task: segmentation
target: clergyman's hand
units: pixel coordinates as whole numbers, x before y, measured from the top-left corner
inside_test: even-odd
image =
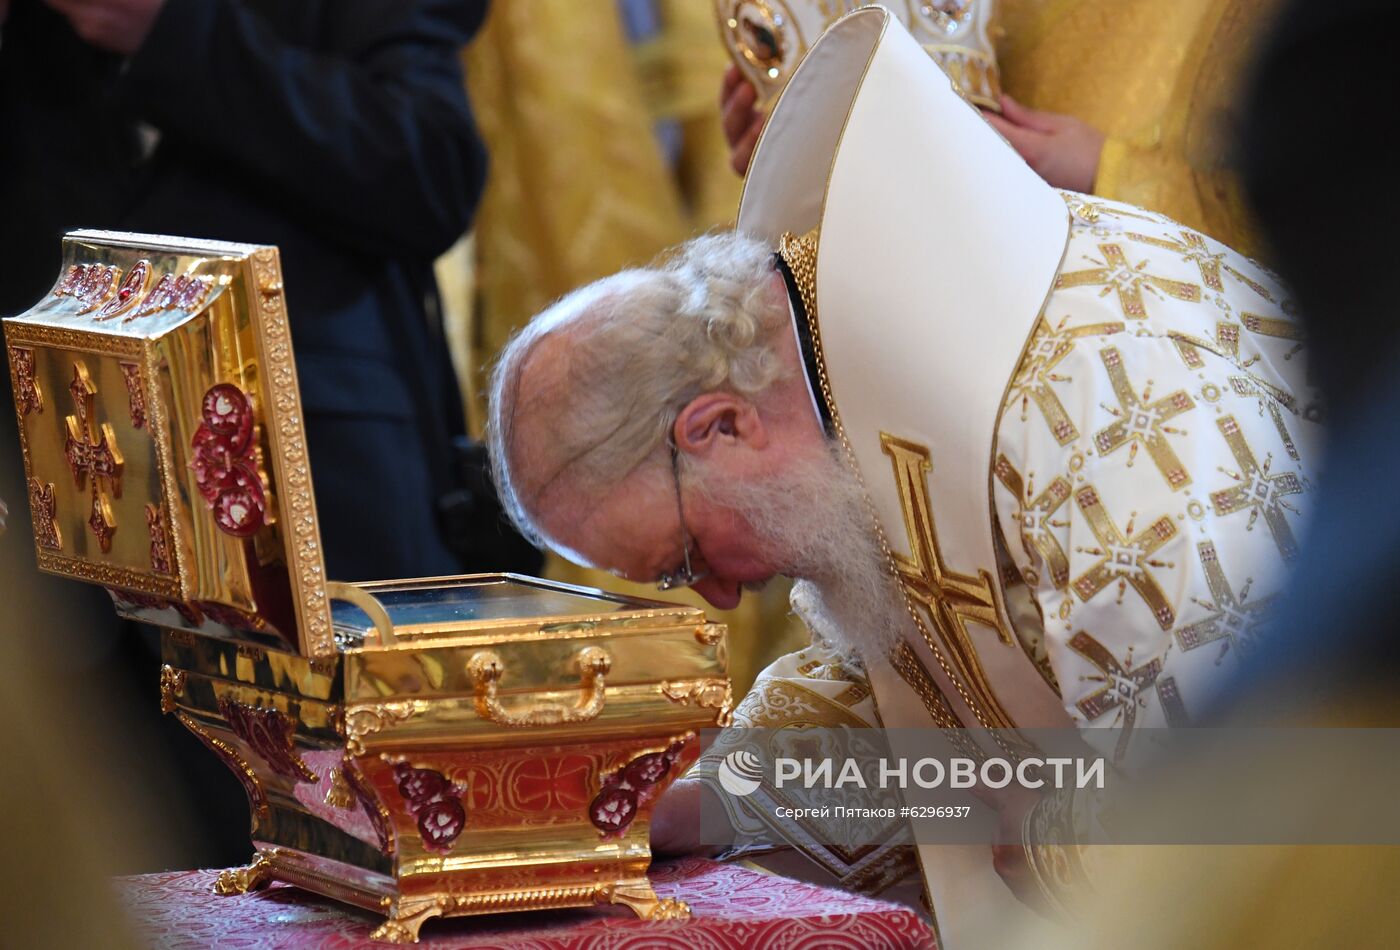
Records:
[[[44,0],[48,5],[66,17],[77,35],[92,46],[127,56],[134,54],[144,42],[166,0]]]
[[[1010,143],[1027,163],[1048,183],[1054,187],[1087,193],[1092,191],[1105,139],[1104,135],[1091,125],[1072,116],[1032,109],[1022,105],[1007,95],[1002,95],[1002,115],[983,110],[983,115]]]
[[[752,84],[745,79],[736,66],[731,64],[724,74],[720,99],[722,128],[730,150],[731,167],[741,177],[745,175],[765,120],[765,116],[755,108],[757,94]]]
[[[1005,884],[1022,903],[1044,914],[1050,913],[1043,890],[1029,862],[1022,836],[1025,819],[1038,800],[1036,793],[1013,787],[1002,794],[998,801],[998,842],[992,846],[994,868]]]
[[[700,840],[702,802],[705,795],[714,795],[702,782],[682,778],[676,781],[657,802],[653,811],[650,826],[651,849],[655,855],[691,855],[712,856],[720,850],[719,846],[703,844]],[[714,808],[723,807],[715,803]]]

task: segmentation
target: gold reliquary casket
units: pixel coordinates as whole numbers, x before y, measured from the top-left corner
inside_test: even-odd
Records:
[[[160,702],[229,767],[248,794],[255,856],[250,866],[222,874],[219,889],[237,893],[277,879],[387,915],[378,938],[413,941],[423,920],[441,916],[621,903],[650,918],[685,916],[684,904],[657,900],[648,882],[650,813],[659,794],[698,757],[698,729],[726,723],[731,705],[723,629],[697,610],[504,574],[344,585],[325,578],[278,252],[275,248],[103,232],[77,232],[66,237],[63,269],[50,295],[4,325],[40,568],[107,587],[120,614],[163,628]]]

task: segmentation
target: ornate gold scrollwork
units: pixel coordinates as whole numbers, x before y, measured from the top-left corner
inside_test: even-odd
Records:
[[[403,722],[422,712],[432,705],[428,700],[404,700],[354,706],[345,711],[344,733],[346,740],[346,751],[352,756],[365,755],[364,739],[393,724]]]
[[[727,629],[724,624],[706,623],[698,626],[695,632],[696,640],[703,645],[711,646],[720,643],[723,639]]]
[[[717,726],[726,727],[732,723],[732,707],[733,703],[731,682],[727,679],[698,679],[694,680],[663,682],[660,687],[662,694],[671,702],[687,705],[693,705],[717,710],[715,722]]]
[[[491,650],[478,651],[468,662],[468,672],[475,684],[476,707],[479,715],[503,726],[518,727],[579,723],[594,719],[602,712],[605,700],[605,678],[611,667],[611,658],[603,648],[591,646],[581,649],[577,657],[577,665],[581,674],[581,687],[583,695],[573,708],[551,703],[539,703],[516,710],[507,710],[498,698],[498,687],[505,668],[499,656]]]

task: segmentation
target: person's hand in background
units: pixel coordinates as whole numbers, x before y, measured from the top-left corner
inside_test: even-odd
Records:
[[[1072,116],[1032,109],[1022,105],[1007,95],[1002,95],[1002,115],[984,110],[983,115],[1010,143],[1027,163],[1048,183],[1055,187],[1087,193],[1092,191],[1105,138],[1096,128]]]
[[[87,43],[102,49],[128,56],[134,54],[142,45],[166,0],[44,0],[49,6],[67,18],[74,31]],[[1,5],[9,0],[0,0]]]
[[[752,84],[745,79],[736,66],[731,64],[724,74],[720,99],[722,125],[726,141],[729,145],[731,166],[737,174],[744,177],[766,117],[755,108],[757,94]]]

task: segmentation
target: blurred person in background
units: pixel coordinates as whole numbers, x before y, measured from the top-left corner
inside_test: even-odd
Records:
[[[1234,121],[1239,79],[1261,25],[1278,0],[1022,0],[996,0],[993,37],[1004,91],[1001,114],[985,111],[986,117],[1050,185],[1156,210],[1245,253],[1255,253],[1256,245],[1227,147]],[[765,117],[756,109],[754,89],[731,66],[721,89],[722,121],[735,171],[744,173]]]

